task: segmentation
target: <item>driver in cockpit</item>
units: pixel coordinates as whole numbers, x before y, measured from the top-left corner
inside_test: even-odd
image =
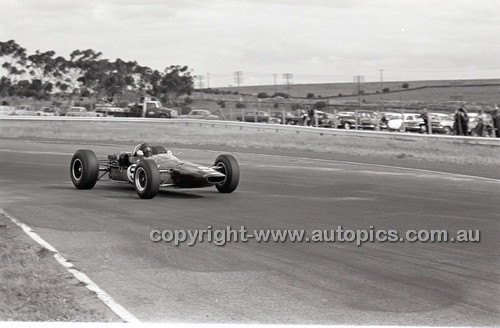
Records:
[[[134,148],[133,155],[134,156],[147,158],[153,155],[151,146],[147,143],[143,143],[138,145]],[[143,154],[138,153],[140,150],[142,153]]]

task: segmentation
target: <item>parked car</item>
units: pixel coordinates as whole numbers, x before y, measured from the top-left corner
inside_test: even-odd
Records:
[[[107,117],[121,117],[125,116],[125,111],[123,108],[110,106],[97,106],[95,110],[96,113],[100,114],[100,116]]]
[[[13,115],[14,110],[15,109],[9,106],[0,106],[0,116],[4,116]]]
[[[287,111],[285,111],[284,123],[288,125],[298,125],[300,121],[300,119],[298,116],[291,112]],[[282,121],[283,123],[283,112],[281,111],[277,111],[275,112],[271,112],[271,117],[274,118],[279,119],[281,123]]]
[[[453,133],[454,129],[454,120],[453,115],[442,113],[429,113],[429,116],[431,120],[432,133],[433,132],[448,134],[448,135]]]
[[[342,128],[347,129],[355,128],[357,123],[358,129],[375,129],[378,123],[377,113],[372,111],[362,110],[358,110],[356,116],[356,112],[341,112],[337,114],[338,119],[337,120],[338,127]]]
[[[316,115],[318,118],[318,127],[324,127],[331,128],[335,127],[335,117],[333,114],[324,112],[322,111],[316,111]]]
[[[468,134],[472,136],[491,136],[493,133],[493,120],[491,115],[487,113],[483,113],[481,118],[479,113],[471,112],[467,114],[469,119],[468,124]],[[483,129],[482,133],[479,131],[478,126],[480,119],[482,119]]]
[[[22,116],[34,116],[36,115],[34,106],[28,105],[19,105],[14,108],[13,115]]]
[[[209,110],[197,109],[195,110],[191,110],[188,114],[184,115],[180,115],[180,118],[197,119],[215,120],[219,120],[219,116],[215,115],[212,114]]]
[[[387,124],[388,129],[392,131],[406,131],[424,133],[427,129],[424,121],[421,115],[417,113],[404,113],[402,118],[397,118],[389,120]]]
[[[380,129],[388,129],[387,124],[391,119],[401,119],[402,115],[401,113],[395,112],[383,112],[381,113],[380,124]]]
[[[236,118],[237,120],[245,122],[267,123],[275,124],[279,124],[281,123],[281,119],[273,117],[271,117],[267,111],[246,111],[243,116],[241,115],[237,115]]]
[[[100,113],[98,113],[94,111],[87,111],[86,107],[75,106],[70,108],[66,111],[65,115],[71,117],[95,117],[104,116]]]
[[[57,116],[58,114],[58,109],[52,106],[45,106],[36,111],[35,112],[37,116]]]

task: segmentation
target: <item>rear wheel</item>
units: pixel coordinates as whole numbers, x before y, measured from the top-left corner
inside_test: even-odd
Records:
[[[238,163],[236,159],[231,155],[225,154],[217,157],[214,164],[219,172],[225,174],[225,179],[222,183],[215,185],[219,192],[224,193],[230,193],[234,191],[237,187],[239,182],[240,172]]]
[[[344,122],[343,124],[343,128],[347,130],[351,129],[351,123],[347,122]]]
[[[156,196],[159,190],[160,182],[160,174],[157,166],[155,162],[150,160],[143,160],[138,163],[135,169],[134,179],[134,183],[135,189],[137,193],[141,198],[148,199],[152,198]]]
[[[95,185],[98,179],[99,169],[99,164],[97,158],[95,154],[92,150],[83,149],[76,151],[72,158],[70,166],[70,175],[73,183],[77,189],[92,189]]]

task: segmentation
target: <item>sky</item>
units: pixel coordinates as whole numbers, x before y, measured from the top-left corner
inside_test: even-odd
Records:
[[[65,58],[75,49],[91,49],[102,52],[103,58],[129,60],[161,71],[171,65],[187,65],[198,78],[195,86],[210,87],[236,86],[235,71],[241,72],[240,85],[268,85],[286,83],[283,74],[292,74],[289,81],[294,84],[352,82],[358,75],[366,82],[381,81],[402,81],[500,78],[500,0],[271,0],[101,0],[74,1],[70,0],[0,0],[0,41],[14,40],[29,52],[53,50]]]

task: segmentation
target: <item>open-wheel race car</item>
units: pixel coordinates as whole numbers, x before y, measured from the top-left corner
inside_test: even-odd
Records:
[[[136,146],[132,152],[122,152],[109,154],[107,160],[98,160],[93,150],[83,149],[77,150],[71,159],[70,170],[71,179],[76,189],[92,189],[98,181],[112,181],[133,184],[138,195],[142,198],[154,198],[161,187],[182,188],[198,188],[215,186],[220,193],[231,193],[238,187],[240,173],[238,162],[232,155],[227,154],[219,155],[212,166],[208,167],[179,159],[169,150],[168,151],[162,146],[153,146],[146,143]]]

